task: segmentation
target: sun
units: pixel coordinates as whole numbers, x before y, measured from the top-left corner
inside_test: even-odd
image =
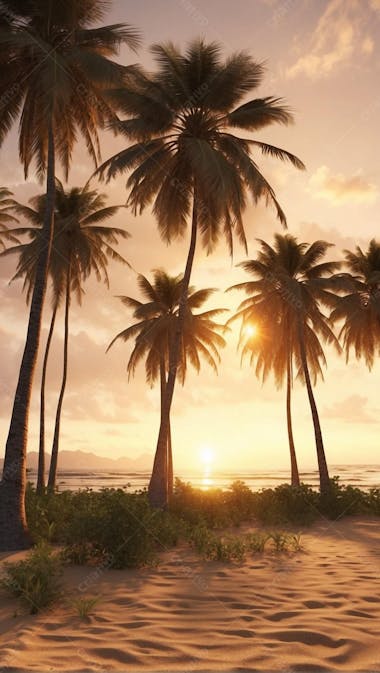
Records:
[[[256,325],[254,325],[250,324],[245,327],[244,330],[245,335],[249,338],[255,337],[257,333],[257,329]]]
[[[215,452],[213,448],[209,446],[202,446],[200,449],[200,457],[201,461],[205,466],[209,466],[213,463],[215,456]]]

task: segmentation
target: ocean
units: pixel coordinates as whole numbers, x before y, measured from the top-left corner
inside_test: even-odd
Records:
[[[235,479],[243,480],[251,489],[256,491],[264,488],[275,487],[283,483],[289,483],[290,477],[290,471],[285,469],[279,470],[249,470],[236,472],[230,471],[219,471],[208,468],[198,472],[179,471],[177,475],[181,480],[189,482],[194,486],[205,490],[216,487],[221,488],[228,488]],[[150,475],[149,471],[121,472],[98,470],[68,470],[58,471],[57,486],[59,491],[68,490],[88,489],[99,490],[103,488],[126,488],[131,491],[142,489],[148,486]],[[338,475],[342,484],[355,486],[365,490],[372,488],[380,488],[380,465],[332,465],[329,469],[331,477]],[[301,480],[314,488],[318,487],[318,473],[316,469],[301,473]],[[33,470],[28,470],[28,480],[36,484],[37,473]]]

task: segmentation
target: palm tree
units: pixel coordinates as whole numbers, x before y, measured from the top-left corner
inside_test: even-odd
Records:
[[[343,292],[343,296],[334,296],[331,318],[334,322],[344,321],[339,336],[343,338],[343,346],[346,352],[347,362],[352,348],[357,358],[364,358],[367,366],[371,370],[376,355],[380,353],[380,243],[372,238],[365,253],[358,245],[355,252],[345,251],[345,266],[349,269],[349,273],[340,274],[336,276],[337,289]]]
[[[106,206],[107,195],[98,194],[96,190],[90,190],[88,184],[83,188],[72,188],[66,191],[60,181],[56,179],[55,225],[52,249],[49,262],[49,272],[52,282],[52,314],[44,356],[41,384],[39,460],[37,489],[41,492],[45,487],[45,386],[49,352],[54,330],[57,311],[64,298],[65,305],[64,355],[62,383],[57,407],[49,477],[49,489],[55,489],[59,445],[60,421],[67,378],[69,325],[69,311],[71,294],[75,293],[78,302],[81,303],[84,282],[93,271],[99,281],[103,279],[109,286],[107,266],[110,258],[126,263],[112,246],[117,243],[119,238],[128,238],[130,234],[121,228],[99,226],[100,223],[113,217],[121,206]],[[12,280],[23,277],[29,301],[35,281],[40,247],[43,245],[42,230],[46,196],[40,195],[30,200],[32,208],[15,202],[14,211],[29,221],[32,226],[15,229],[14,233],[18,235],[28,235],[30,242],[7,249],[3,254],[19,254],[18,267]]]
[[[245,356],[249,357],[251,366],[255,366],[255,374],[264,383],[272,371],[274,375],[276,387],[281,389],[286,379],[286,412],[291,471],[291,485],[296,487],[300,485],[300,480],[294,440],[291,410],[291,394],[293,386],[293,361],[295,354],[296,342],[291,337],[291,331],[286,316],[279,316],[270,310],[266,300],[259,293],[255,284],[257,294],[241,303],[236,314],[228,322],[230,323],[237,319],[242,319],[240,331],[239,344],[241,348],[241,361]],[[248,293],[252,292],[252,284],[248,282],[238,286]]]
[[[97,129],[114,118],[113,111],[105,96],[106,89],[119,85],[128,70],[110,59],[124,42],[135,49],[138,43],[138,36],[135,31],[123,24],[109,26],[93,27],[93,23],[101,20],[108,5],[107,0],[94,0],[57,2],[53,0],[0,0],[0,15],[7,18],[0,21],[0,145],[20,115],[19,152],[26,176],[34,159],[40,180],[46,175],[46,209],[42,234],[45,244],[41,247],[32,296],[26,341],[16,391],[6,448],[3,473],[0,485],[0,549],[6,550],[24,548],[30,544],[25,515],[26,453],[28,416],[34,371],[37,357],[53,230],[56,158],[60,159],[67,178],[74,147],[78,134],[84,138],[88,152],[96,163],[99,156],[99,143]]]
[[[286,372],[287,380],[287,406],[290,405],[290,390],[292,379],[293,359],[301,372],[306,385],[313,421],[318,462],[321,492],[327,493],[331,487],[318,412],[313,391],[312,378],[314,383],[318,375],[323,376],[321,364],[327,364],[320,339],[340,350],[339,343],[330,326],[329,320],[321,311],[321,304],[329,304],[333,299],[334,282],[330,275],[340,267],[340,262],[322,261],[330,245],[324,241],[317,241],[311,244],[299,243],[294,236],[276,234],[274,246],[260,240],[261,248],[255,260],[244,262],[240,265],[256,279],[233,286],[251,295],[239,308],[237,316],[253,324],[269,326],[269,343],[258,348],[257,372],[265,376],[272,367],[281,382]],[[273,352],[267,355],[271,347]],[[253,349],[252,357],[256,356]]]
[[[124,296],[119,298],[126,307],[133,310],[133,318],[138,321],[121,332],[113,339],[108,349],[119,339],[126,341],[135,338],[134,346],[127,365],[128,377],[134,376],[137,365],[145,359],[146,380],[151,387],[159,378],[161,397],[161,416],[165,399],[165,391],[168,381],[171,344],[176,335],[183,280],[182,275],[170,276],[163,269],[154,270],[152,283],[143,275],[138,275],[138,285],[146,302],[142,302],[133,298]],[[217,373],[217,364],[220,360],[219,349],[225,346],[225,339],[218,333],[226,328],[214,321],[215,317],[225,311],[225,309],[215,309],[195,314],[194,310],[199,309],[215,291],[214,289],[204,289],[195,291],[193,287],[189,287],[185,319],[181,333],[180,359],[178,365],[178,377],[183,386],[185,381],[188,361],[199,373],[202,356]],[[171,495],[173,488],[173,465],[170,420],[169,422],[167,440],[167,457],[168,491]]]
[[[207,44],[200,40],[190,43],[184,54],[171,43],[156,45],[151,48],[158,64],[157,72],[152,77],[141,73],[134,90],[119,89],[111,93],[110,100],[127,119],[116,124],[115,128],[134,143],[101,165],[99,175],[110,179],[127,170],[133,170],[126,185],[130,188],[129,203],[136,214],[152,203],[161,236],[169,243],[173,238],[184,236],[191,221],[190,243],[184,272],[177,327],[170,355],[169,372],[153,469],[149,489],[150,502],[156,506],[165,506],[168,499],[167,489],[166,440],[180,350],[180,337],[186,313],[186,304],[198,236],[209,252],[223,233],[232,252],[234,234],[246,248],[246,239],[242,217],[249,196],[255,203],[262,198],[274,204],[279,220],[285,224],[285,216],[276,199],[273,189],[260,171],[252,153],[258,152],[288,161],[298,168],[305,168],[300,160],[284,150],[254,139],[235,135],[234,130],[256,131],[272,123],[289,124],[293,117],[281,99],[268,97],[242,102],[245,97],[260,85],[265,69],[245,52],[236,53],[224,61],[221,55],[221,46],[215,43]]]

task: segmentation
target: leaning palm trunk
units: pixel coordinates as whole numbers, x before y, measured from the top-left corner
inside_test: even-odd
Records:
[[[47,368],[49,353],[54,330],[56,317],[58,306],[57,302],[55,302],[52,315],[45,351],[43,363],[41,382],[40,401],[40,426],[39,449],[38,470],[37,489],[37,493],[42,493],[45,488],[45,392]]]
[[[168,495],[169,501],[173,495],[174,485],[173,461],[172,446],[171,423],[169,418],[168,435],[167,441],[168,461]]]
[[[153,468],[148,490],[149,499],[152,506],[157,507],[166,507],[169,499],[169,492],[174,487],[168,483],[168,437],[170,422],[170,414],[173,397],[179,358],[181,337],[185,319],[188,291],[195,254],[197,235],[197,197],[194,189],[193,209],[190,245],[183,279],[176,330],[169,354],[169,372],[161,411],[160,426]]]
[[[66,385],[67,380],[68,358],[69,319],[70,295],[70,286],[71,282],[70,267],[70,262],[67,271],[66,287],[65,308],[64,342],[63,374],[61,388],[57,406],[53,441],[48,482],[48,488],[50,491],[54,491],[56,484],[58,458],[59,444],[60,426],[62,409]]]
[[[328,493],[331,487],[327,464],[324,448],[320,423],[316,404],[313,392],[308,365],[305,345],[304,330],[301,320],[299,320],[298,329],[301,360],[305,379],[312,416],[314,428],[319,473],[320,487],[320,492],[324,494]]]
[[[38,352],[41,328],[43,306],[46,293],[48,269],[54,225],[55,185],[55,151],[53,131],[50,123],[48,133],[47,187],[46,210],[43,227],[43,245],[39,256],[31,304],[26,342],[20,369],[7,441],[2,479],[0,483],[0,550],[11,550],[27,548],[32,543],[28,532],[25,511],[26,465],[27,435],[29,411],[33,380]]]
[[[291,486],[300,486],[300,480],[295,449],[292,425],[291,406],[292,371],[291,360],[291,356],[289,356],[287,363],[287,391],[286,402],[287,424],[289,444],[291,467]]]

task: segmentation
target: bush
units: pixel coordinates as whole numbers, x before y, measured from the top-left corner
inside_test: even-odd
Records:
[[[319,495],[308,486],[302,483],[299,487],[294,487],[287,484],[283,484],[273,489],[265,489],[254,494],[254,499],[253,514],[259,521],[267,525],[289,524],[304,525],[310,525],[319,515]]]
[[[373,514],[380,517],[380,488],[372,488],[367,495],[367,504],[369,513]]]
[[[171,547],[176,541],[175,531],[168,523],[166,514],[156,510],[152,510],[144,494],[127,494],[122,490],[105,489],[95,493],[78,494],[77,506],[63,532],[64,541],[67,543],[66,556],[78,562],[87,562],[92,558],[102,560],[107,556],[109,568],[139,567],[156,562],[156,552],[160,545],[165,547],[169,539]]]
[[[376,498],[371,498],[371,491],[369,494],[355,487],[342,485],[339,482],[339,477],[334,477],[330,482],[330,492],[319,496],[319,509],[322,514],[332,519],[340,518],[344,515],[351,515],[376,513],[376,509],[374,506]]]
[[[190,484],[184,482],[177,478],[175,482],[174,492],[169,511],[175,516],[190,525],[203,525],[212,528],[222,528],[239,522],[238,518],[234,517],[234,513],[229,503],[229,498],[227,492],[220,489],[212,489],[205,491],[195,488]]]
[[[2,588],[6,590],[15,596],[21,598],[29,606],[31,614],[35,614],[41,609],[53,603],[61,594],[61,590],[60,577],[62,573],[62,568],[58,557],[47,544],[42,543],[33,550],[25,560],[13,563],[4,563],[4,574],[0,581]]]

